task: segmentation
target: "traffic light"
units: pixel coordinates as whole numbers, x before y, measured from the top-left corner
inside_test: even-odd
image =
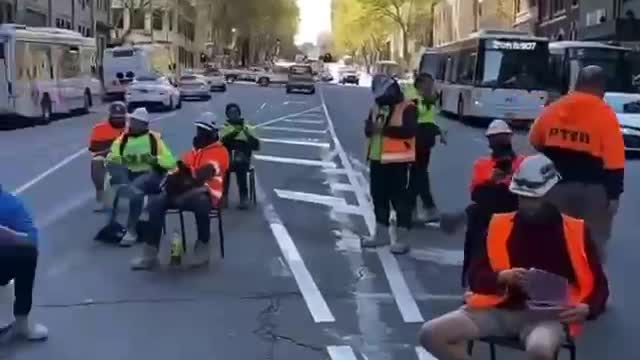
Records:
[[[208,58],[206,54],[205,53],[201,53],[200,56],[200,62],[203,63],[203,64],[208,62]]]

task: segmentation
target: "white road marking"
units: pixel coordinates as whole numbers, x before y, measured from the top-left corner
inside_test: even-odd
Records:
[[[259,128],[270,125],[271,124],[276,123],[289,118],[305,114],[307,114],[311,112],[319,110],[320,106],[312,108],[297,113],[289,114],[276,118],[267,121],[254,125],[255,128]]]
[[[279,131],[288,132],[308,133],[311,134],[325,134],[327,130],[315,130],[305,129],[286,127],[264,126],[260,128],[263,130]]]
[[[363,211],[358,207],[347,204],[344,198],[303,192],[290,191],[288,190],[274,189],[274,191],[280,198],[285,199],[323,205],[330,207],[339,212],[353,214],[363,216]]]
[[[273,234],[296,280],[307,305],[316,323],[334,322],[335,319],[321,293],[314,281],[294,243],[286,228],[281,224],[273,222],[270,226]]]
[[[350,346],[327,346],[327,351],[331,360],[358,360],[354,352]]]
[[[260,110],[262,110],[266,107],[267,103],[265,103],[267,102],[263,103],[259,109]]]
[[[315,125],[322,124],[325,122],[322,120],[313,120],[295,119],[285,119],[284,122],[292,123],[305,124],[313,124]]]
[[[268,161],[289,164],[299,165],[314,166],[318,166],[326,168],[336,168],[336,164],[332,162],[313,160],[294,158],[281,157],[265,155],[254,155],[254,159],[264,161]]]
[[[418,345],[415,349],[417,355],[419,360],[438,360],[433,355],[428,352],[423,348],[419,346]]]
[[[420,301],[455,301],[460,302],[463,298],[463,294],[439,294],[421,293],[417,293],[419,294],[414,294],[414,298]],[[395,300],[393,294],[385,293],[375,293],[359,292],[355,292],[354,295],[359,298],[373,300],[382,301],[391,300]]]
[[[324,173],[334,175],[347,175],[347,170],[346,170],[342,168],[328,168],[322,170]]]
[[[260,141],[266,143],[272,143],[292,145],[309,146],[323,148],[329,148],[331,144],[324,142],[316,142],[310,141],[292,140],[282,139],[264,138],[260,137]]]
[[[283,105],[288,105],[301,104],[303,105],[309,103],[306,101],[287,101],[283,102]]]
[[[377,253],[381,261],[391,289],[396,301],[398,307],[404,321],[409,323],[424,322],[423,318],[400,269],[399,265],[395,257],[391,254],[387,248],[378,249]],[[345,150],[337,136],[333,122],[328,110],[322,88],[319,90],[322,106],[328,125],[328,129],[342,165],[345,169],[349,181],[356,189],[355,193],[359,206],[366,210],[364,216],[370,235],[373,236],[375,229],[375,220],[373,212],[373,207],[368,195],[367,187],[360,183]]]
[[[462,265],[464,256],[464,251],[460,250],[445,249],[437,248],[427,248],[425,249],[412,249],[410,255],[413,258],[420,261],[426,261],[436,263],[440,265],[458,266]]]
[[[77,158],[85,154],[89,154],[87,148],[83,148],[68,156],[47,170],[43,172],[31,180],[15,189],[13,192],[14,195],[19,195],[32,187],[40,182],[54,172],[63,167]]]
[[[355,192],[357,190],[356,189],[353,185],[344,183],[330,183],[330,187],[332,191],[334,191]]]

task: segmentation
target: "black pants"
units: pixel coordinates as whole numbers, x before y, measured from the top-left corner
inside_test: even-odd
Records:
[[[179,204],[174,204],[166,194],[160,194],[152,197],[148,204],[149,222],[148,226],[143,237],[145,243],[152,246],[158,247],[159,245],[165,220],[165,216],[168,209],[177,208],[184,211],[193,212],[195,216],[196,222],[198,241],[204,243],[208,243],[210,239],[210,220],[209,216],[212,206],[210,196],[205,193],[198,193],[187,198]]]
[[[472,259],[485,251],[486,241],[486,236],[488,228],[493,212],[475,203],[473,203],[466,208],[467,222],[467,227],[465,235],[463,264],[461,276],[461,281],[462,287],[466,287],[467,283],[467,275]]]
[[[431,192],[429,174],[428,170],[430,159],[430,152],[427,152],[423,158],[411,165],[410,174],[410,192],[412,209],[415,205],[417,196],[421,198],[424,206],[427,210],[435,207],[435,203]]]
[[[409,196],[409,163],[398,163],[382,164],[378,161],[371,161],[370,166],[370,191],[373,202],[375,215],[377,223],[382,225],[389,226],[390,210],[392,205],[397,215],[397,226],[408,229],[411,228],[411,206]]]
[[[241,199],[247,199],[248,193],[247,175],[250,167],[250,163],[239,163],[235,164],[232,164],[227,172],[225,181],[224,192],[224,197],[227,198],[228,193],[230,185],[230,179],[231,173],[235,173],[238,190],[239,195]]]
[[[35,246],[25,245],[0,245],[0,286],[6,286],[13,278],[14,282],[15,299],[13,311],[14,316],[26,316],[30,313],[32,306],[32,295],[37,264],[38,255],[38,251]]]

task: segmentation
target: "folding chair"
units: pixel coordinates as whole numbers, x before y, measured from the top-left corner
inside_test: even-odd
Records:
[[[223,259],[225,255],[224,246],[224,236],[222,214],[222,210],[218,207],[211,210],[209,214],[209,219],[217,219],[218,225],[218,230],[220,242],[220,254]],[[184,218],[184,213],[189,211],[178,209],[170,209],[166,212],[165,216],[173,215],[177,214],[179,217],[182,240],[183,249],[187,249],[186,242],[186,234]],[[163,230],[166,235],[166,225],[163,229]]]
[[[486,337],[475,340],[481,342],[489,344],[490,354],[490,360],[497,360],[496,349],[497,346],[514,350],[525,351],[525,347],[521,340],[517,337],[490,337]],[[562,344],[561,348],[555,356],[556,360],[559,358],[559,353],[561,349],[565,349],[569,351],[571,360],[576,360],[577,350],[574,340],[565,329],[566,335],[565,343]],[[469,356],[472,356],[475,341],[471,340],[467,344],[467,352]]]

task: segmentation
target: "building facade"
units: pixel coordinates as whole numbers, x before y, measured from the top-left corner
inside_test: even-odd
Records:
[[[580,13],[580,4],[582,0],[537,0],[538,22],[536,29],[536,35],[547,37],[552,40],[578,40],[578,33]],[[598,1],[608,1],[606,0],[595,0]]]
[[[517,1],[511,0],[484,0],[482,1],[478,1],[475,5],[478,13],[477,18],[478,29],[497,30],[505,30],[512,29],[516,13],[515,8]]]
[[[579,31],[579,38],[583,40],[608,41],[616,41],[624,43],[636,43],[640,42],[640,0],[581,0],[580,6]]]
[[[536,34],[536,27],[538,22],[539,14],[538,16],[539,11],[538,2],[535,0],[515,0],[513,8],[514,10],[514,20],[513,27],[514,29],[532,34]]]
[[[435,4],[433,11],[434,15],[433,44],[437,46],[464,38],[477,31],[479,27],[479,6],[480,2],[477,0],[445,0]]]
[[[130,44],[153,43],[163,44],[169,49],[172,56],[172,61],[176,66],[176,71],[180,72],[184,69],[196,67],[199,62],[198,56],[205,49],[205,43],[196,43],[196,23],[198,18],[196,8],[191,0],[161,0],[153,2],[153,7],[133,8],[125,7],[122,0],[112,0],[111,19],[113,23],[112,38],[113,44]],[[208,36],[202,36],[197,39],[202,42]]]

